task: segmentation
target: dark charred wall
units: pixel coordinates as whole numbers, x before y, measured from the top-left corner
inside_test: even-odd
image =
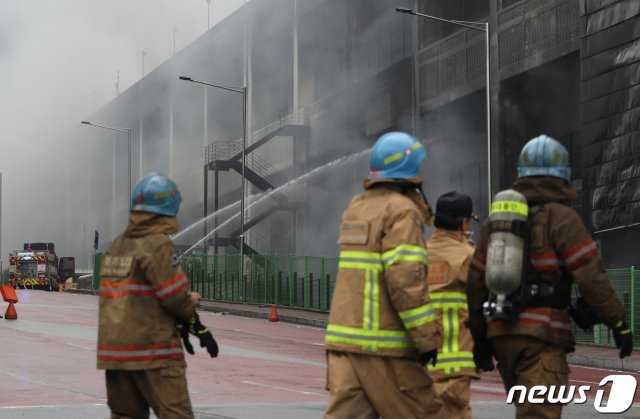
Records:
[[[503,171],[499,181],[500,189],[506,189],[517,178],[517,164],[520,151],[527,141],[542,134],[548,135],[560,141],[571,153],[572,163],[572,185],[579,189],[581,181],[579,135],[580,127],[580,107],[579,54],[577,51],[502,81],[500,87],[500,100],[499,104],[500,120],[500,138],[504,145],[501,159]]]
[[[240,86],[245,82],[245,64],[249,74],[249,132],[256,132],[288,115],[303,115],[307,135],[277,135],[252,153],[288,180],[325,165],[327,170],[291,189],[289,198],[296,206],[267,217],[250,230],[265,237],[272,252],[335,256],[339,217],[351,197],[362,190],[361,181],[367,174],[367,150],[382,133],[397,130],[412,132],[427,145],[428,159],[422,173],[428,198],[434,203],[439,195],[453,189],[472,195],[476,212],[486,217],[490,194],[487,172],[490,168],[493,193],[507,187],[515,179],[518,153],[527,140],[541,134],[553,135],[569,149],[572,159],[572,185],[582,197],[574,204],[599,240],[607,266],[640,265],[636,251],[628,246],[640,223],[640,0],[316,0],[261,0],[248,3],[91,117],[97,123],[131,128],[133,180],[152,170],[167,171],[184,187],[180,221],[183,227],[201,218],[204,201],[203,146],[216,142],[228,143],[242,137],[242,97],[238,94],[178,81],[179,74],[223,85]],[[76,204],[79,212],[92,214],[83,229],[103,231],[105,244],[120,228],[115,221],[126,213],[126,143],[120,135],[80,126],[72,135],[90,156],[73,184],[89,195]],[[490,22],[491,140],[487,141],[486,83],[487,55],[485,32],[394,12],[397,5],[446,19]],[[221,209],[239,200],[240,178],[237,172],[221,170],[217,189],[212,171],[208,178],[208,213],[212,213],[216,188]],[[191,244],[203,236],[200,227],[179,244]],[[356,152],[358,157],[345,165],[328,163]],[[491,143],[491,164],[488,168],[487,143]],[[257,208],[248,212],[250,217],[258,214]],[[250,185],[249,194],[259,191]]]
[[[586,203],[585,209],[590,226],[599,239],[609,265],[624,266],[640,264],[640,252],[635,250],[627,239],[637,235],[640,231],[637,226],[640,221],[640,91],[638,86],[640,82],[640,2],[633,0],[614,1],[608,0],[592,0],[586,2],[586,34],[581,43],[582,131],[583,165],[583,198]]]

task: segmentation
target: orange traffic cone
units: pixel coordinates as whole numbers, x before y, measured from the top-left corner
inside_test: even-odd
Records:
[[[17,313],[13,302],[10,302],[5,314],[5,319],[10,319],[12,320],[17,319]]]
[[[275,304],[272,304],[271,309],[271,311],[268,320],[270,322],[278,322],[280,319]]]

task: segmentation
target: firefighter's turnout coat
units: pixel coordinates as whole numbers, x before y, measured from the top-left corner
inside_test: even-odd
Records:
[[[473,340],[467,325],[468,316],[467,297],[466,293],[468,272],[472,257],[474,253],[474,248],[461,231],[442,229],[438,228],[427,243],[429,262],[428,282],[429,286],[431,303],[441,320],[443,329],[443,343],[437,358],[436,366],[429,365],[429,372],[434,380],[438,381],[446,377],[467,376],[479,379],[473,359]]]
[[[174,246],[167,234],[178,231],[176,218],[147,213],[131,212],[129,224],[124,234],[116,238],[103,257],[101,270],[97,363],[98,369],[139,370],[176,366],[186,366],[179,332],[176,327],[176,321],[189,321],[195,313],[195,303],[190,296],[187,278],[178,264]]]
[[[442,342],[434,308],[429,301],[426,278],[428,262],[422,227],[432,219],[431,210],[415,190],[404,191],[401,187],[386,180],[369,180],[364,182],[365,192],[353,198],[342,217],[338,242],[340,246],[339,269],[325,338],[327,350],[352,352],[372,355],[413,357],[439,347]]]
[[[624,320],[624,310],[607,276],[599,251],[577,212],[563,204],[576,199],[577,195],[564,180],[552,177],[526,177],[516,181],[511,187],[524,195],[530,207],[541,206],[533,219],[530,241],[530,269],[535,270],[540,281],[553,286],[554,293],[552,298],[533,300],[531,306],[526,308],[514,322],[496,321],[485,322],[481,308],[489,293],[484,280],[488,239],[488,223],[484,224],[472,263],[468,281],[468,298],[471,332],[476,339],[517,334],[533,336],[554,345],[563,347],[568,351],[573,351],[575,343],[571,328],[571,321],[566,309],[569,305],[572,283],[577,284],[580,293],[593,310],[600,321],[612,328],[620,321]]]

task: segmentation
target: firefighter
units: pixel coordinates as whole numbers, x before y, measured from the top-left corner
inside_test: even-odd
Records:
[[[161,418],[193,418],[185,374],[186,365],[181,344],[181,334],[175,323],[191,323],[195,315],[195,309],[200,297],[197,293],[190,292],[188,280],[179,265],[174,246],[168,235],[179,230],[176,216],[182,198],[175,183],[162,174],[151,173],[134,187],[128,227],[125,232],[114,240],[102,260],[100,289],[97,368],[106,370],[107,396],[112,418],[149,418],[149,407]]]
[[[427,156],[424,147],[412,136],[399,132],[391,132],[380,137],[371,151],[369,177],[364,183],[365,192],[354,197],[342,216],[338,240],[340,251],[339,269],[325,338],[328,365],[327,388],[330,392],[330,400],[324,418],[410,418],[439,417],[442,403],[424,366],[435,361],[441,342],[441,334],[434,310],[428,298],[427,271],[428,262],[423,233],[424,224],[432,223],[433,215],[421,189],[422,180],[419,176],[420,163]]]
[[[435,225],[436,229],[427,245],[429,264],[428,282],[431,302],[443,325],[443,343],[439,351],[436,365],[427,367],[435,383],[435,387],[443,401],[449,418],[471,418],[470,395],[471,379],[479,378],[472,354],[473,340],[466,324],[468,318],[466,288],[469,267],[474,250],[468,239],[472,220],[477,220],[477,216],[473,214],[472,201],[468,195],[452,191],[441,196],[436,203]]]
[[[535,385],[566,386],[568,382],[567,352],[573,352],[575,344],[568,313],[572,284],[576,284],[581,295],[600,321],[612,329],[621,359],[631,354],[633,346],[632,334],[626,322],[623,307],[606,274],[601,257],[579,214],[565,204],[578,196],[569,186],[571,176],[568,151],[558,142],[544,134],[528,142],[521,151],[518,164],[518,178],[506,192],[512,196],[523,196],[527,202],[493,203],[491,218],[483,225],[479,241],[473,257],[468,282],[468,300],[471,332],[475,341],[473,352],[476,365],[487,372],[493,369],[492,354],[497,359],[499,371],[507,391],[514,385],[521,385],[529,389]],[[493,297],[488,286],[493,274],[505,268],[521,269],[516,266],[500,266],[501,256],[511,252],[505,245],[520,242],[507,235],[523,230],[521,226],[510,229],[503,223],[490,223],[491,219],[505,211],[510,211],[528,220],[521,252],[528,253],[528,257],[522,257],[522,276],[512,276],[508,281],[515,281],[517,290],[497,303],[504,310],[494,311],[495,303],[485,303]],[[549,403],[536,404],[526,402],[516,405],[516,418],[561,418],[562,405]],[[502,234],[503,240],[492,240],[493,234]],[[504,317],[510,313],[511,319]]]

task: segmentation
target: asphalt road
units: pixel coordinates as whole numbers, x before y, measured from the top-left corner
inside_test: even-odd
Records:
[[[329,396],[324,388],[326,373],[322,329],[281,323],[270,323],[264,320],[201,312],[202,322],[210,328],[220,345],[220,357],[213,359],[193,341],[197,353],[192,356],[187,354],[189,387],[196,418],[219,418],[310,419],[321,418]],[[16,305],[18,320],[0,320],[0,418],[84,418],[106,418],[110,414],[105,400],[104,372],[96,370],[95,350],[97,331],[97,296],[22,290],[17,292],[21,301]],[[499,376],[492,372],[472,384],[472,405],[475,417],[496,419],[513,417],[513,408],[505,403],[506,397]],[[590,385],[595,391],[601,379],[613,372],[591,368],[573,367],[571,377],[573,385]],[[602,418],[593,408],[593,391],[590,391],[590,401],[582,405],[568,404],[563,418]],[[623,415],[607,415],[611,417],[640,418],[640,408],[637,404]],[[0,310],[6,310],[6,303],[1,303]]]

